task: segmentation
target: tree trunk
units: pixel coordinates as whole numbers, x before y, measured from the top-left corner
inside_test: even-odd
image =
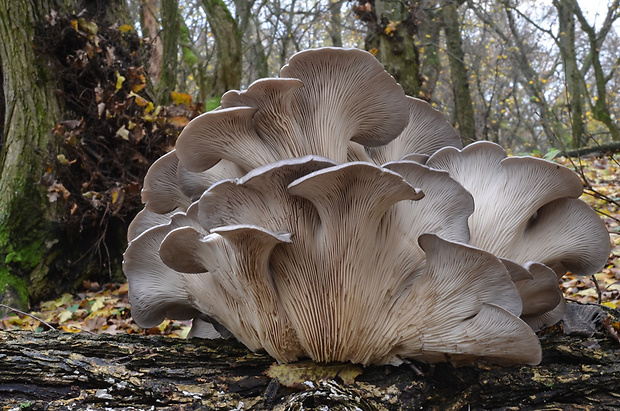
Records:
[[[242,65],[242,33],[239,29],[238,24],[222,0],[203,0],[202,3],[207,15],[207,18],[216,42],[216,58],[214,80],[214,85],[212,89],[213,96],[220,96],[227,91],[233,89],[239,89],[241,85]]]
[[[454,91],[454,95],[456,120],[459,132],[464,143],[467,144],[476,140],[476,131],[473,104],[470,91],[468,73],[468,68],[465,62],[465,56],[462,45],[461,32],[461,24],[458,16],[457,5],[454,1],[448,1],[443,5],[441,14],[446,41],[450,71],[450,76]]]
[[[161,75],[157,87],[158,101],[162,104],[167,104],[171,101],[171,97],[170,93],[175,90],[177,81],[179,38],[180,28],[178,11],[179,7],[178,0],[161,0],[162,42],[163,46],[162,53],[162,60]]]
[[[365,48],[376,56],[390,74],[400,83],[406,94],[415,97],[419,97],[421,89],[421,82],[419,58],[419,51],[414,39],[417,29],[416,13],[419,6],[418,1],[375,0],[373,7],[370,2],[361,1],[355,11],[358,16],[368,26],[368,33],[366,37]]]
[[[583,116],[583,101],[585,94],[583,90],[583,80],[577,64],[576,39],[575,32],[575,21],[574,14],[568,4],[562,0],[554,0],[553,4],[557,8],[559,23],[559,41],[558,43],[564,67],[564,72],[568,97],[568,102],[571,124],[571,147],[575,149],[583,146],[585,137]]]
[[[607,85],[612,76],[606,76],[603,70],[600,58],[600,49],[605,37],[606,31],[597,32],[595,27],[590,25],[585,18],[579,4],[574,0],[566,2],[579,21],[582,29],[588,37],[590,52],[588,56],[591,60],[594,70],[596,89],[597,93],[594,104],[592,104],[593,115],[595,119],[602,122],[608,129],[613,140],[620,141],[620,128],[612,115],[608,104]],[[615,0],[609,7],[608,14],[605,23],[609,20],[614,20],[619,18],[618,10],[620,6],[618,0]]]
[[[435,89],[438,83],[442,69],[440,57],[440,50],[441,18],[438,12],[438,8],[431,4],[432,7],[426,6],[424,12],[424,17],[420,22],[418,27],[419,31],[419,38],[421,39],[420,52],[422,61],[421,68],[421,73],[423,80],[420,97],[427,101],[432,101]]]
[[[34,48],[35,27],[51,9],[48,1],[24,1],[0,0],[0,59],[2,63],[4,98],[6,105],[3,130],[4,137],[0,161],[0,301],[26,307],[29,297],[37,297],[44,293],[47,282],[47,261],[52,258],[51,249],[55,242],[55,236],[52,230],[53,210],[44,191],[36,182],[45,174],[48,145],[53,144],[52,129],[60,119],[61,109],[55,93],[55,77]]]
[[[76,0],[20,1],[0,0],[0,60],[2,64],[4,100],[6,104],[3,130],[4,138],[0,160],[0,301],[16,307],[26,307],[30,301],[37,301],[73,287],[89,272],[85,266],[92,263],[84,259],[79,271],[68,273],[78,265],[71,265],[82,259],[93,244],[86,241],[93,236],[88,227],[78,234],[68,231],[62,224],[63,218],[67,216],[70,210],[49,201],[47,187],[54,187],[55,177],[49,171],[52,156],[59,154],[57,137],[52,132],[61,120],[75,120],[71,114],[67,114],[58,96],[63,96],[57,68],[50,57],[49,35],[44,28],[60,16],[76,10],[85,10],[82,23],[75,17],[75,23],[88,25],[95,33],[99,25],[107,24],[112,16],[117,24],[124,18],[121,0],[105,2],[80,2]],[[97,24],[88,20],[89,16],[97,16]],[[64,39],[54,38],[55,46]],[[101,271],[101,263],[97,261],[97,269]],[[120,241],[118,255],[122,254]],[[120,269],[120,257],[117,262]]]
[[[141,0],[141,4],[140,11],[141,15],[142,33],[143,38],[148,39],[150,46],[148,65],[148,71],[149,77],[153,84],[157,85],[161,76],[163,57],[163,46],[160,34],[160,26],[157,15],[158,0]]]
[[[341,10],[344,0],[337,0],[330,3],[329,8],[329,21],[330,23],[327,29],[328,34],[331,42],[331,46],[336,47],[342,47],[342,17]]]
[[[500,367],[483,363],[468,367],[455,368],[448,364],[428,365],[375,366],[357,369],[362,373],[354,377],[343,373],[355,367],[332,364],[323,378],[302,374],[291,388],[284,387],[287,376],[281,373],[279,381],[264,374],[274,361],[266,355],[251,353],[238,343],[220,340],[183,340],[164,337],[132,335],[95,335],[52,332],[38,333],[0,331],[0,402],[6,409],[27,406],[47,410],[107,408],[165,409],[256,410],[394,410],[411,409],[444,410],[571,409],[589,410],[617,409],[620,396],[620,346],[600,322],[592,337],[563,335],[559,326],[542,334],[543,362],[537,366]],[[312,369],[306,364],[288,369]]]

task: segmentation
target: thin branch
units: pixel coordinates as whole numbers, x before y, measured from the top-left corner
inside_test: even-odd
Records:
[[[0,303],[0,307],[3,307],[21,315],[24,315],[32,318],[40,322],[52,330],[56,330],[56,328],[51,325],[43,320],[33,315],[17,309],[4,304]]]

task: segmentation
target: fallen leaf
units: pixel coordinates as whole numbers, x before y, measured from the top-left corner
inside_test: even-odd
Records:
[[[340,377],[345,384],[352,384],[357,376],[361,374],[362,370],[360,367],[346,363],[335,363],[323,364],[310,361],[305,361],[288,364],[274,364],[265,371],[266,375],[272,378],[276,378],[280,384],[290,388],[294,388],[302,386],[306,381],[317,382],[321,380],[332,379]]]

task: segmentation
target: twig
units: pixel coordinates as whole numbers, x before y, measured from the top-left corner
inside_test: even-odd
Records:
[[[602,292],[599,285],[597,280],[594,274],[591,277],[592,281],[593,281],[596,288],[598,300],[597,299],[598,304],[601,304],[602,302]]]
[[[33,315],[3,304],[0,304],[0,307],[3,307],[8,309],[19,314],[27,316],[32,318],[40,322],[52,330],[56,330],[56,328],[51,325],[43,320]]]

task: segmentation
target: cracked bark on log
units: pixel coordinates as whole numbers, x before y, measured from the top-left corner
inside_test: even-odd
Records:
[[[230,341],[181,340],[172,338],[136,335],[107,335],[71,334],[54,331],[41,333],[0,331],[0,404],[6,409],[24,407],[28,409],[198,409],[228,410],[232,409],[305,410],[319,409],[398,410],[402,409],[473,410],[508,409],[593,409],[620,410],[620,344],[599,322],[593,337],[564,335],[558,326],[541,335],[543,362],[538,366],[498,367],[482,363],[469,367],[455,368],[447,364],[433,366],[419,365],[421,376],[412,365],[366,367],[351,386],[338,379],[305,384],[304,389],[286,388],[262,373],[274,362],[269,356],[250,352],[238,343]],[[618,312],[607,310],[612,321],[617,321]]]

